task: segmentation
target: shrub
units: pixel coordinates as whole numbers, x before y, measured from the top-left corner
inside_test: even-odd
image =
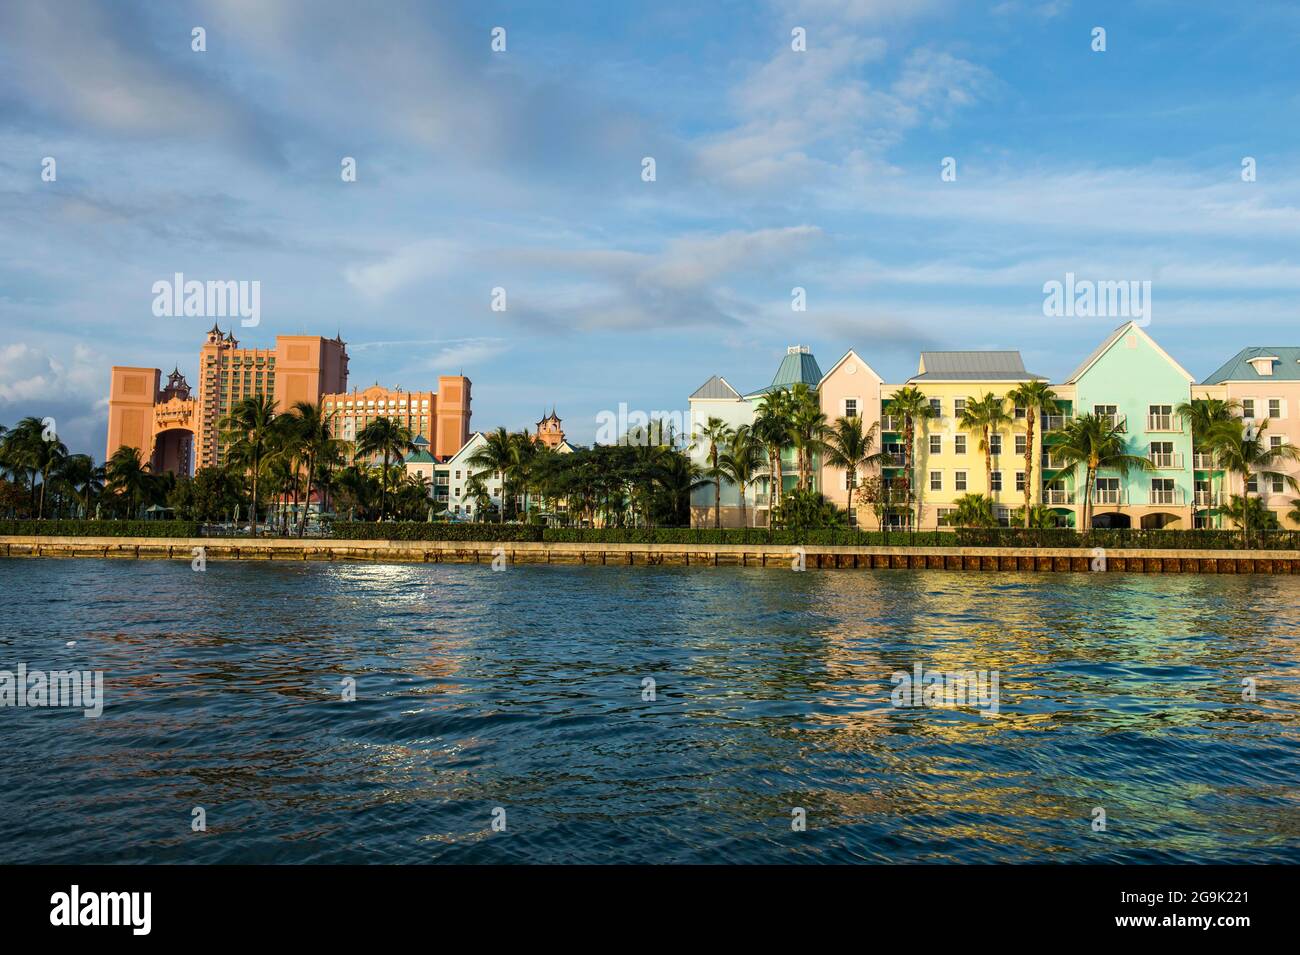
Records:
[[[35,536],[102,537],[134,537],[179,538],[200,536],[200,526],[197,522],[172,520],[0,520],[0,535]]]

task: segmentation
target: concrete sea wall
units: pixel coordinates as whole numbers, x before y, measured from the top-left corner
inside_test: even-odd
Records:
[[[0,557],[192,560],[200,547],[206,560],[349,561],[388,563],[488,563],[501,556],[513,563],[625,565],[748,566],[789,569],[800,559],[806,569],[917,569],[983,571],[1300,574],[1300,551],[1109,549],[1102,558],[1090,548],[900,547],[656,544],[202,538],[152,538],[0,536]]]

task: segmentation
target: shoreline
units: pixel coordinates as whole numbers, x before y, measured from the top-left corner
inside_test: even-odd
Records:
[[[340,561],[380,563],[490,563],[503,557],[509,563],[651,566],[747,566],[790,570],[801,555],[806,569],[917,569],[983,572],[1094,572],[1238,574],[1300,574],[1300,550],[1107,549],[1102,562],[1094,548],[902,547],[835,545],[662,544],[434,541],[250,538],[159,538],[0,536],[0,558],[194,559],[199,547],[205,560]]]

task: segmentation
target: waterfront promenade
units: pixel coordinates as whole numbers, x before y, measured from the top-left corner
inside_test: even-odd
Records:
[[[294,539],[0,536],[0,557],[146,559],[192,560],[201,553],[205,560],[348,561],[383,563],[517,563],[614,565],[749,566],[779,569],[922,569],[960,571],[1111,572],[1230,574],[1300,574],[1300,550],[1240,550],[956,547],[812,545],[511,542]]]

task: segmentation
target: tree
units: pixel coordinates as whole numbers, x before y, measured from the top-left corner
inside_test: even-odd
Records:
[[[1231,495],[1228,505],[1224,509],[1226,515],[1244,535],[1248,528],[1258,530],[1276,530],[1281,526],[1276,513],[1265,505],[1259,497]]]
[[[873,450],[878,424],[874,423],[869,429],[864,429],[862,419],[857,416],[838,418],[827,434],[824,444],[826,462],[833,467],[843,469],[848,477],[848,492],[847,511],[851,519],[854,512],[854,496],[858,483],[859,472],[879,460],[880,453]]]
[[[504,427],[499,427],[493,432],[489,432],[484,435],[485,443],[467,459],[466,464],[470,467],[480,471],[500,473],[502,481],[502,490],[500,520],[503,524],[506,516],[507,505],[512,499],[512,481],[517,473],[518,451],[515,441]]]
[[[395,457],[400,464],[405,455],[414,451],[413,436],[410,428],[394,419],[386,417],[377,417],[369,422],[357,436],[356,443],[357,454],[366,457],[379,455],[382,459],[379,520],[383,522],[387,513],[387,502],[390,479],[390,463]]]
[[[790,391],[791,401],[790,440],[796,451],[799,489],[808,491],[812,486],[812,468],[814,456],[822,450],[827,427],[827,417],[821,410],[818,394],[803,382],[797,382]]]
[[[741,520],[742,527],[748,527],[746,507],[746,489],[755,479],[762,468],[763,452],[761,444],[752,433],[749,425],[742,425],[731,434],[726,450],[719,457],[718,466],[727,479],[738,486],[740,498]]]
[[[963,495],[955,499],[953,512],[949,515],[949,523],[955,526],[984,528],[997,526],[997,520],[994,513],[994,503],[991,497],[976,493]]]
[[[259,502],[258,483],[264,457],[273,432],[273,423],[276,416],[274,399],[269,394],[250,395],[237,403],[219,423],[223,443],[227,443],[227,459],[250,475],[250,527],[255,537],[258,530],[258,506]]]
[[[295,435],[298,452],[305,464],[306,478],[305,505],[301,514],[298,530],[299,539],[304,536],[313,487],[317,476],[317,465],[323,462],[328,471],[339,457],[343,441],[334,437],[332,424],[335,412],[326,412],[320,403],[297,402],[289,412],[295,419]],[[324,512],[324,497],[320,511]]]
[[[1203,448],[1212,455],[1211,441],[1214,430],[1218,425],[1232,420],[1241,409],[1239,401],[1213,398],[1194,398],[1176,406],[1175,413],[1190,427],[1194,455]],[[1196,522],[1197,506],[1193,495],[1192,507],[1193,527]],[[1211,474],[1211,485],[1215,482],[1218,473],[1216,468]]]
[[[992,436],[1000,436],[1001,430],[1013,424],[1013,419],[1005,410],[1005,398],[989,392],[979,398],[969,398],[958,420],[959,427],[967,431],[979,433],[978,449],[983,453],[986,467],[986,491],[991,501],[993,493],[991,477],[992,467]],[[1027,472],[1025,488],[1027,494],[1029,487],[1029,475]]]
[[[108,488],[125,499],[133,508],[133,514],[138,518],[143,508],[153,499],[156,485],[153,475],[141,463],[139,450],[125,446],[117,449],[105,466]]]
[[[888,402],[888,414],[901,415],[904,419],[904,494],[909,506],[908,515],[915,528],[919,523],[919,505],[914,521],[910,504],[914,499],[915,440],[917,436],[916,423],[928,420],[937,416],[927,397],[915,386],[905,386],[894,393]]]
[[[83,515],[89,516],[95,501],[104,490],[104,467],[95,466],[90,456],[85,454],[72,454],[66,459],[61,470],[60,479],[68,488],[79,505]]]
[[[1099,470],[1113,470],[1125,478],[1132,469],[1148,471],[1155,467],[1148,458],[1131,454],[1127,450],[1126,437],[1118,425],[1094,414],[1085,414],[1069,420],[1063,428],[1048,435],[1047,442],[1052,454],[1063,459],[1067,463],[1047,478],[1049,482],[1061,477],[1075,478],[1080,467],[1085,471],[1082,531],[1086,533],[1091,527],[1093,485]]]
[[[703,473],[714,482],[715,496],[714,508],[715,528],[721,528],[720,509],[721,483],[725,474],[719,466],[719,447],[729,442],[732,434],[732,428],[721,419],[711,416],[707,420],[703,429],[696,439],[708,445],[708,464]]]
[[[773,513],[780,510],[784,491],[782,457],[785,448],[789,443],[793,422],[791,392],[785,388],[779,388],[767,393],[760,401],[756,410],[752,430],[756,438],[762,442],[768,457],[768,475],[771,492]]]
[[[1209,431],[1207,441],[1219,467],[1241,479],[1244,497],[1248,497],[1247,483],[1252,477],[1275,481],[1281,480],[1294,491],[1300,490],[1300,483],[1291,475],[1277,470],[1276,466],[1284,462],[1300,462],[1300,449],[1285,440],[1275,446],[1270,443],[1266,434],[1269,423],[1268,418],[1257,426],[1247,426],[1243,420],[1236,418],[1216,423]],[[1240,511],[1243,542],[1249,544],[1252,511],[1244,505]]]
[[[1025,457],[1024,504],[1022,511],[1023,526],[1028,530],[1034,517],[1031,494],[1034,484],[1035,432],[1039,416],[1055,414],[1058,410],[1058,396],[1045,381],[1035,379],[1025,382],[1010,391],[1008,397],[1015,406],[1025,409],[1027,427]]]

